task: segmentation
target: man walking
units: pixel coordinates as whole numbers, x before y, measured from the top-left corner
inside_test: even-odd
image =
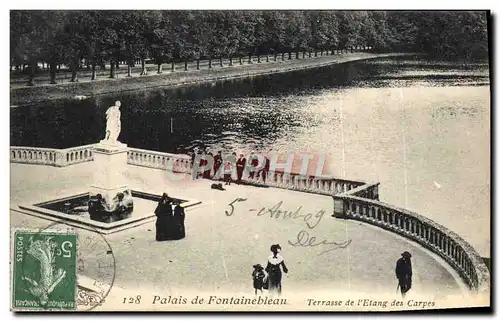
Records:
[[[242,179],[244,169],[245,169],[246,164],[246,160],[243,154],[240,154],[240,156],[236,163],[237,179],[237,183],[240,184]]]
[[[262,177],[264,183],[266,182],[266,178],[268,174],[270,167],[270,161],[268,157],[266,156],[264,156],[263,164],[264,164],[263,168],[260,169],[257,173],[257,178]]]
[[[400,288],[403,299],[408,291],[409,291],[412,285],[412,276],[411,255],[409,252],[405,251],[400,255],[402,256],[397,262],[395,271],[398,282],[398,287]]]
[[[220,151],[218,151],[217,155],[214,156],[214,179],[221,179],[222,176],[224,176],[220,173],[219,172],[220,167],[221,169],[222,161],[222,152]]]

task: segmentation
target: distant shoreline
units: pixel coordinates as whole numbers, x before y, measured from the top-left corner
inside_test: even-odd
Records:
[[[234,66],[218,67],[207,69],[172,72],[168,71],[159,75],[153,73],[147,76],[125,77],[114,79],[99,79],[95,81],[83,81],[74,83],[52,84],[44,84],[31,87],[10,88],[10,104],[11,108],[65,99],[83,100],[97,96],[130,91],[164,87],[164,88],[201,83],[240,78],[261,75],[289,72],[299,70],[315,68],[348,62],[387,57],[416,55],[411,53],[386,53],[382,54],[364,53],[345,54],[324,56],[312,58],[274,61],[270,58],[268,62],[240,65],[234,60]],[[214,65],[218,62],[214,59]]]

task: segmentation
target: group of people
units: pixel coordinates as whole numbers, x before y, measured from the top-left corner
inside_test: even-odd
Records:
[[[177,240],[185,238],[185,227],[184,223],[185,219],[185,211],[179,200],[173,200],[164,192],[155,210],[155,214],[157,218],[156,223],[156,241]]]
[[[285,264],[283,256],[280,254],[281,248],[279,244],[273,244],[270,249],[272,254],[268,258],[266,269],[260,264],[253,265],[254,270],[252,273],[253,285],[256,296],[259,290],[263,293],[263,289],[269,290],[270,293],[276,293],[280,296],[282,289],[281,283],[282,275],[282,269],[284,273],[288,273],[288,269]],[[404,251],[401,255],[401,258],[397,260],[395,272],[398,280],[398,291],[400,291],[403,299],[412,286],[412,272],[411,255],[408,251]]]
[[[269,157],[265,156],[260,161],[258,156],[253,151],[247,158],[241,152],[238,158],[236,152],[223,156],[222,151],[218,151],[215,156],[208,148],[204,150],[198,150],[191,153],[192,163],[195,164],[196,156],[199,155],[199,166],[197,169],[194,165],[192,170],[197,170],[199,168],[204,168],[206,169],[201,173],[195,173],[197,178],[204,178],[224,181],[226,185],[230,185],[232,181],[236,178],[236,183],[240,184],[247,169],[248,179],[253,179],[261,177],[264,182],[264,184],[269,171],[270,163]],[[212,168],[206,168],[208,164],[208,157],[213,157],[213,164]],[[259,163],[263,161],[263,165]]]
[[[266,289],[271,293],[276,293],[277,295],[281,295],[282,288],[281,284],[282,274],[282,269],[284,273],[288,273],[288,269],[285,264],[283,256],[280,254],[281,248],[279,244],[273,244],[270,248],[272,254],[268,258],[267,264],[265,269],[259,264],[253,265],[254,270],[252,273],[253,285],[256,295],[258,290],[260,290],[262,294],[262,289]],[[264,269],[267,275],[264,273]]]

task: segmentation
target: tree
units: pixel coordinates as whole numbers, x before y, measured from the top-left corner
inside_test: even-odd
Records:
[[[264,11],[263,15],[265,22],[265,26],[267,30],[267,36],[264,42],[264,46],[271,52],[274,53],[274,59],[276,62],[277,52],[283,52],[285,45],[284,33],[285,25],[285,19],[284,12],[280,11]]]
[[[51,72],[51,83],[55,83],[55,65],[61,61],[62,48],[58,37],[64,27],[66,11],[39,11],[31,10],[29,11],[11,11],[11,18],[12,27],[16,29],[12,32],[19,39],[13,43],[16,45],[15,51],[18,56],[29,65],[29,72],[28,85],[34,85],[34,78],[38,65],[38,61],[49,61]]]

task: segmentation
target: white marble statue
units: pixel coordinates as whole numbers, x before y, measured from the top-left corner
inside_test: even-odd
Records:
[[[105,137],[103,141],[108,144],[119,144],[118,138],[121,130],[121,119],[120,121],[121,114],[120,109],[121,103],[120,101],[116,101],[114,106],[109,107],[106,112],[106,116],[107,120],[106,125],[106,132]]]

